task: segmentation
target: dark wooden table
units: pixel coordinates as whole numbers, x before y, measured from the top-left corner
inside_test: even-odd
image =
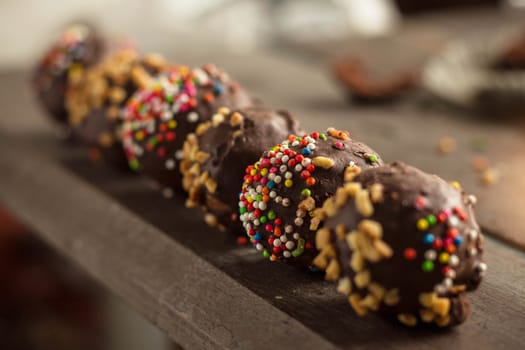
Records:
[[[104,166],[94,166],[86,160],[84,150],[59,140],[36,106],[27,86],[27,75],[22,72],[0,73],[0,201],[59,251],[78,264],[185,348],[237,348],[241,349],[286,348],[374,348],[415,349],[456,348],[475,349],[521,349],[525,341],[525,254],[517,248],[523,248],[521,215],[525,202],[525,179],[521,170],[525,169],[525,134],[515,123],[483,121],[437,106],[420,96],[403,103],[368,108],[351,106],[327,75],[328,69],[314,53],[306,60],[278,52],[263,51],[246,55],[232,55],[210,49],[197,53],[181,46],[168,53],[179,62],[203,63],[206,57],[223,66],[269,106],[288,108],[297,115],[306,129],[323,129],[329,126],[350,129],[355,137],[373,145],[387,161],[399,159],[460,182],[479,197],[479,219],[484,229],[494,233],[486,239],[486,259],[489,269],[486,279],[479,290],[470,296],[474,311],[466,323],[453,330],[408,329],[371,315],[361,319],[355,316],[350,307],[321,276],[302,272],[283,264],[271,263],[247,247],[239,247],[231,238],[209,229],[194,212],[184,208],[182,198],[167,200],[161,197],[146,179]],[[489,189],[479,186],[477,177],[468,164],[472,151],[468,144],[476,137],[487,137],[490,142],[487,157],[505,166],[503,181]],[[455,137],[460,147],[453,156],[443,158],[434,151],[437,140],[444,135]]]

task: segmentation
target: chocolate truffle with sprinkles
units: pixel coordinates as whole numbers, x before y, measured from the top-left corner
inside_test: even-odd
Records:
[[[93,28],[83,24],[75,24],[67,28],[45,54],[36,67],[32,80],[34,89],[41,104],[52,118],[59,123],[66,126],[68,125],[68,115],[65,106],[65,96],[69,85],[75,85],[79,81],[86,69],[97,63],[102,55],[104,50],[104,45],[103,41]]]
[[[316,234],[316,247],[320,252],[313,262],[326,271],[326,279],[338,282],[337,291],[346,296],[355,312],[362,316],[370,311],[394,317],[405,325],[414,326],[420,323],[431,323],[442,327],[457,325],[466,319],[470,309],[465,292],[477,288],[487,267],[482,260],[482,246],[483,238],[474,216],[473,207],[476,202],[475,197],[462,191],[457,183],[448,183],[436,176],[428,174],[402,163],[393,163],[382,167],[365,170],[338,189],[335,195],[324,203],[322,210],[317,213],[319,218],[325,220],[325,225]]]
[[[315,132],[302,136],[290,135],[287,140],[264,152],[260,160],[246,169],[242,191],[239,202],[240,218],[244,228],[255,248],[272,261],[282,259],[300,266],[310,267],[316,252],[314,245],[315,233],[322,223],[314,214],[320,209],[324,201],[335,193],[338,187],[343,185],[344,178],[350,176],[359,170],[382,165],[382,161],[378,154],[366,145],[350,138],[348,132],[329,128],[326,133]]]
[[[69,121],[75,136],[82,141],[93,148],[95,156],[101,156],[105,161],[126,167],[127,161],[121,146],[120,116],[121,110],[127,100],[137,89],[148,85],[152,76],[168,68],[167,62],[159,54],[151,54],[141,55],[133,49],[124,47],[106,58],[96,66],[87,71],[81,81],[74,89],[70,89],[66,97],[66,104],[69,115]]]
[[[239,189],[242,182],[246,166],[255,162],[265,150],[298,131],[298,122],[288,111],[278,111],[263,107],[249,107],[230,112],[227,108],[220,108],[218,113],[214,115],[210,121],[199,124],[195,133],[189,134],[184,144],[181,168],[183,175],[183,186],[189,195],[185,205],[189,207],[203,207],[207,213],[204,219],[207,223],[220,229],[244,236],[244,231],[240,222],[238,213]]]
[[[220,107],[235,109],[252,105],[252,100],[245,91],[222,70],[209,63],[201,68],[191,69],[185,66],[175,67],[160,75],[147,87],[138,91],[128,102],[122,116],[123,120],[123,145],[131,168],[142,173],[158,182],[163,188],[163,194],[167,197],[171,197],[174,191],[182,191],[182,176],[179,169],[183,144],[187,135],[194,132],[199,123],[209,121]]]

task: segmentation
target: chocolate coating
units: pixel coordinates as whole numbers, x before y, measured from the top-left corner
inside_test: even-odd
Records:
[[[362,168],[364,169],[381,165],[382,161],[378,154],[366,145],[350,138],[347,132],[329,128],[327,134],[317,132],[301,137],[292,135],[284,142],[266,151],[257,163],[247,168],[239,204],[240,218],[247,233],[255,248],[274,261],[280,259],[302,266],[309,267],[316,252],[313,245],[316,230],[323,223],[311,216],[322,206],[324,201],[335,193],[336,189],[342,185],[345,177]]]
[[[250,106],[253,102],[246,92],[223,71],[212,65],[207,65],[201,68],[193,69],[183,66],[173,68],[158,77],[146,88],[139,91],[131,98],[126,107],[123,116],[123,145],[131,168],[140,172],[157,181],[164,189],[165,196],[171,196],[173,191],[182,191],[182,175],[179,169],[179,162],[182,158],[182,149],[184,141],[187,135],[194,132],[199,123],[209,121],[216,112],[222,107],[234,109]]]
[[[470,309],[464,291],[476,289],[487,267],[482,261],[482,237],[473,212],[474,198],[436,176],[428,174],[402,163],[394,163],[382,167],[366,170],[339,189],[334,197],[326,202],[320,215],[325,217],[325,226],[317,232],[316,245],[321,252],[315,260],[316,265],[326,270],[326,279],[339,281],[338,291],[349,297],[349,301],[358,314],[363,315],[370,311],[377,311],[385,315],[394,315],[404,324],[414,326],[419,322],[434,323],[440,326],[452,326],[465,321]]]
[[[169,67],[166,61],[160,56],[156,54],[141,55],[133,49],[121,49],[104,59],[101,63],[87,71],[81,81],[73,88],[69,90],[65,100],[69,114],[69,121],[75,136],[89,146],[97,148],[105,161],[118,165],[126,165],[126,159],[121,144],[120,118],[121,108],[132,94],[139,88],[148,85],[152,76]]]
[[[218,113],[210,121],[200,124],[197,128],[195,134],[189,134],[184,145],[181,169],[183,176],[183,187],[188,193],[187,206],[191,207],[202,206],[207,212],[206,221],[211,225],[239,235],[244,233],[238,214],[239,190],[239,184],[243,181],[244,172],[247,166],[257,161],[262,153],[269,147],[278,143],[298,130],[298,122],[288,111],[277,111],[262,107],[250,107],[223,114]]]
[[[65,106],[65,97],[68,86],[76,84],[86,69],[97,63],[102,55],[104,50],[104,43],[94,29],[84,24],[77,24],[69,27],[63,32],[58,40],[52,45],[39,62],[34,72],[32,79],[33,86],[37,94],[38,100],[52,118],[61,125],[68,125],[68,115]]]

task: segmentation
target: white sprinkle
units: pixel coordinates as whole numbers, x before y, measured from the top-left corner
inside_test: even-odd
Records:
[[[449,264],[452,266],[457,266],[459,263],[459,259],[457,255],[451,255],[449,258]]]
[[[259,219],[254,219],[253,222],[254,226],[259,226],[260,224],[260,223]]]
[[[167,159],[165,163],[165,167],[169,170],[173,170],[175,167],[175,160],[170,158],[171,159]]]
[[[285,250],[284,252],[283,250],[283,255],[285,258],[289,258],[291,257],[291,253],[287,250]]]
[[[288,171],[289,172],[286,172],[284,176],[285,176],[286,179],[291,179],[293,177],[293,173]]]
[[[306,215],[306,211],[302,209],[298,209],[296,212],[296,216],[298,217],[302,217],[301,218],[305,216]]]
[[[168,198],[172,198],[174,194],[172,189],[168,188],[164,188],[162,191],[162,193],[164,197],[170,199]]]
[[[302,162],[301,163],[302,166],[305,167],[306,167],[311,164],[311,158],[304,158]]]
[[[287,171],[288,167],[285,165],[281,165],[279,169],[280,172],[283,173]]]
[[[291,203],[291,200],[288,198],[284,198],[282,201],[282,205],[286,207],[289,207]]]
[[[293,234],[293,238],[296,240],[299,240],[300,238],[300,234],[296,232],[296,233]]]
[[[256,249],[260,251],[264,249],[262,248],[264,248],[262,244],[258,243],[256,245]]]
[[[436,251],[434,250],[427,250],[425,253],[425,258],[426,260],[430,260],[432,261],[436,259]]]
[[[299,172],[303,170],[303,166],[300,164],[296,164],[294,170],[297,172]]]
[[[288,240],[286,235],[281,235],[280,238],[281,242],[285,243]]]
[[[448,278],[445,278],[443,281],[444,286],[448,289],[448,288],[452,287],[453,283],[452,279]]]
[[[279,247],[281,244],[281,243],[280,239],[276,238],[278,239],[274,239],[273,244],[275,247]]]
[[[450,216],[448,219],[448,225],[454,227],[456,227],[459,223],[459,218],[455,216]]]
[[[277,196],[275,199],[276,204],[277,203],[281,203],[282,201],[282,197],[281,196]]]
[[[252,204],[255,209],[259,209],[259,202],[255,201],[252,203]]]
[[[267,203],[265,202],[259,202],[258,206],[260,210],[266,210],[267,208]]]
[[[273,181],[278,184],[282,181],[282,177],[280,176],[275,176],[275,177]]]
[[[307,146],[308,149],[312,150],[316,149],[316,148],[315,144],[311,143],[310,142]]]
[[[175,157],[177,160],[181,160],[183,158],[183,154],[182,150],[177,150],[175,153]]]
[[[304,220],[302,218],[298,217],[294,220],[295,225],[298,226],[302,226],[304,222]]]
[[[277,192],[276,191],[272,191],[269,193],[269,197],[271,198],[275,198],[277,196]]]
[[[289,225],[285,226],[285,232],[288,233],[292,233],[293,231],[293,227],[292,225]]]
[[[285,245],[287,249],[291,250],[295,248],[295,243],[292,241],[287,241]]]
[[[276,176],[274,173],[270,173],[268,176],[268,179],[272,181],[274,181],[274,180]]]

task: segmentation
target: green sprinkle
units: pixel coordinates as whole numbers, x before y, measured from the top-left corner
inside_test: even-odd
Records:
[[[240,207],[239,210],[240,214],[245,214],[247,212],[247,208],[245,207]]]
[[[428,224],[431,226],[435,225],[437,222],[437,220],[435,216],[431,214],[432,215],[427,216],[426,221],[427,219]]]
[[[295,257],[297,257],[303,254],[304,250],[305,240],[301,238],[298,240],[298,244],[297,247],[293,252],[292,250],[292,255]]]
[[[319,138],[322,140],[326,140],[327,138],[326,134],[324,133],[320,133]]]
[[[270,220],[274,220],[276,217],[276,216],[275,212],[271,211],[268,213],[268,217]]]
[[[129,167],[133,170],[138,170],[140,166],[140,164],[137,159],[134,159],[129,162]]]
[[[427,260],[422,263],[422,270],[425,272],[429,272],[433,271],[434,267],[434,265],[432,261]]]
[[[263,224],[267,222],[267,217],[265,216],[261,216],[259,220],[262,224],[263,222]]]
[[[307,197],[311,196],[311,190],[306,188],[301,191],[301,195]]]
[[[172,102],[173,104],[173,97],[171,94],[170,96],[166,96],[165,99],[166,102],[171,104]]]
[[[368,160],[372,163],[376,163],[378,159],[376,155],[368,155]]]
[[[270,255],[270,253],[266,250],[263,251],[263,256],[265,257],[269,257]]]
[[[263,195],[259,194],[256,196],[256,201],[260,202],[261,200],[262,202],[262,196]]]

